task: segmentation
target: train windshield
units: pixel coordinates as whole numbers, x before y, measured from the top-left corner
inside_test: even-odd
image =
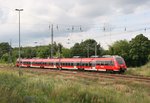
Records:
[[[122,58],[116,58],[116,62],[117,60],[118,64],[122,65],[120,64],[124,64],[124,63]]]

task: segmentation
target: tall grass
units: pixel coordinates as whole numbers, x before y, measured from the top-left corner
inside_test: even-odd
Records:
[[[127,74],[140,75],[146,76],[150,76],[150,62],[145,65],[140,67],[133,68],[129,68],[126,73]]]
[[[121,81],[104,80],[104,79],[98,80],[100,79],[90,79],[75,77],[76,79],[73,80],[60,75],[54,76],[49,74],[47,75],[38,75],[34,73],[25,73],[25,71],[23,77],[19,77],[16,71],[0,70],[0,103],[149,103],[150,101],[149,94],[150,89],[148,86],[139,84],[135,84],[132,82],[128,83]]]

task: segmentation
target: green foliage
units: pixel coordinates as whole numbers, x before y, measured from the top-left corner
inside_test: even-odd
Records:
[[[149,53],[148,60],[150,63],[150,55]]]
[[[4,42],[2,43],[0,43],[0,59],[3,55],[4,54],[9,52],[11,48],[9,44],[10,43]]]
[[[134,66],[140,66],[144,64],[148,61],[148,56],[150,52],[150,40],[142,34],[138,35],[130,41],[130,49],[129,53],[132,60]]]
[[[25,47],[21,49],[21,57],[24,58],[31,58],[36,57],[36,49],[33,47]]]
[[[137,68],[132,67],[128,68],[128,71],[127,69],[126,74],[134,75],[138,75],[149,76],[150,78],[150,62],[148,62],[148,63],[140,67],[135,67]]]
[[[71,54],[74,56],[91,57],[89,56],[95,55],[95,50],[96,48],[97,55],[102,55],[103,49],[100,45],[101,44],[98,44],[95,40],[91,39],[88,39],[80,43],[76,43],[71,49]]]
[[[71,55],[74,56],[82,56],[83,54],[84,53],[80,51],[82,51],[82,48],[81,48],[79,43],[75,43],[75,44],[71,49]]]
[[[71,52],[71,50],[67,48],[62,48],[62,56],[66,58],[68,58],[72,57]]]
[[[38,46],[40,47],[36,47],[37,51],[36,53],[36,57],[42,58],[46,58],[50,56],[50,48],[47,46]]]
[[[10,54],[6,53],[2,55],[4,56],[1,57],[1,59],[3,62],[8,62],[9,60],[9,55]]]

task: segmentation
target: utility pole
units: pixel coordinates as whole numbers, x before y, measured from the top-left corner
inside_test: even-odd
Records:
[[[9,46],[10,44],[9,49],[9,63],[12,63],[11,52],[12,48],[11,47],[11,41],[10,39],[10,42]]]
[[[97,56],[97,43],[95,41],[95,56]]]
[[[53,23],[51,26],[51,58],[53,58]]]
[[[20,52],[21,54],[20,49],[20,11],[23,11],[23,9],[16,9],[14,10],[18,11],[19,15],[19,76],[22,76],[23,74],[20,67],[21,63],[20,59],[21,60],[20,56],[21,58],[20,54],[21,56]]]
[[[89,43],[87,46],[87,56],[89,59]]]

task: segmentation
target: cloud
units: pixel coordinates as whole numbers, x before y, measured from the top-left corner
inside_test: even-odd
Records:
[[[47,39],[47,37],[50,41],[49,35],[50,36],[49,24],[54,24],[54,28],[55,38],[60,38],[62,39],[57,39],[63,41],[62,37],[63,38],[66,39],[69,35],[71,32],[73,36],[70,37],[74,38],[78,38],[78,41],[80,41],[80,35],[86,34],[90,35],[92,28],[102,28],[105,22],[106,23],[117,23],[119,17],[122,18],[127,18],[131,23],[133,18],[135,18],[134,14],[138,13],[141,14],[139,18],[140,19],[144,20],[143,12],[148,11],[147,14],[150,13],[149,9],[150,1],[148,0],[93,0],[39,0],[0,0],[1,4],[0,5],[0,41],[8,41],[11,37],[17,44],[18,40],[18,15],[17,11],[14,10],[17,8],[22,8],[25,10],[21,12],[21,32],[22,42],[29,41],[33,41],[43,39]],[[123,19],[120,19],[119,23],[117,24],[123,24]],[[92,34],[97,35],[95,30],[93,30]],[[99,32],[99,36],[103,34],[103,32]],[[83,32],[80,31],[80,27],[82,27]],[[74,27],[74,31],[72,31],[72,27]],[[149,18],[150,14],[146,17]],[[150,21],[147,18],[146,21]],[[83,39],[86,36],[82,36]],[[97,25],[101,25],[102,26],[97,26]],[[7,35],[9,38],[6,38]],[[132,14],[134,15],[129,15]],[[142,22],[144,21],[139,21]],[[58,24],[58,29],[57,27]]]

